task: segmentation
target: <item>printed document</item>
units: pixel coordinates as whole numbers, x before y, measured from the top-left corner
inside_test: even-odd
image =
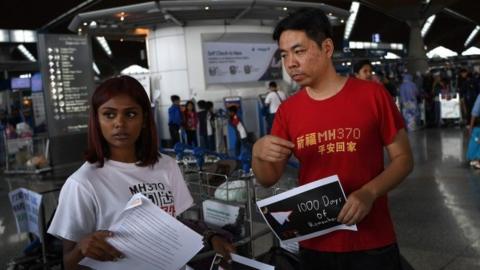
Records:
[[[301,186],[257,202],[257,204],[263,217],[276,236],[283,244],[287,244],[304,240],[323,235],[336,230],[357,230],[356,225],[348,226],[337,221],[337,217],[346,201],[346,197],[339,179],[337,175],[333,175]]]
[[[136,193],[130,200],[121,216],[109,230],[113,232],[114,236],[106,240],[126,256],[126,257],[115,262],[102,262],[87,258],[83,259],[80,264],[96,269],[117,270],[129,270],[133,269],[144,270],[168,270],[179,269],[185,265],[195,254],[203,248],[202,236],[195,232],[151,202],[150,200],[140,193]]]

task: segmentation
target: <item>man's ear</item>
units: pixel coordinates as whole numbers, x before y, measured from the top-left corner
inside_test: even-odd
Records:
[[[322,50],[326,53],[329,58],[332,58],[334,50],[334,44],[332,39],[330,38],[326,38],[322,43]]]

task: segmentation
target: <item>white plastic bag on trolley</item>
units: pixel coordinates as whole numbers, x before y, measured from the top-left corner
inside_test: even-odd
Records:
[[[247,201],[247,185],[246,181],[242,180],[235,180],[231,181],[227,181],[218,186],[215,191],[214,196],[216,199],[235,202],[244,203]]]

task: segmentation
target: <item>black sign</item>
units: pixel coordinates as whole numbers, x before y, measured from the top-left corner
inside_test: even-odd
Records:
[[[342,229],[356,230],[356,226],[347,226],[336,221],[338,215],[346,201],[345,196],[337,176],[331,176],[291,190],[264,200],[257,202],[264,218],[279,239],[287,242],[300,241],[322,235],[335,230]]]
[[[89,98],[94,89],[91,47],[88,36],[68,35],[60,35],[40,34],[38,37],[38,53],[40,62],[46,108],[49,136],[55,136],[81,133],[86,131],[88,120]]]

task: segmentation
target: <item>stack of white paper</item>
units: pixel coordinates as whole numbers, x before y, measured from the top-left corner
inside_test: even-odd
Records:
[[[121,216],[109,230],[114,233],[114,237],[106,239],[110,244],[116,248],[126,256],[125,258],[115,262],[102,262],[87,258],[83,259],[80,264],[96,269],[117,270],[129,270],[133,269],[152,270],[168,270],[179,269],[187,263],[196,253],[203,248],[202,236],[195,232],[161,209],[152,203],[149,199],[138,193],[133,196]]]

